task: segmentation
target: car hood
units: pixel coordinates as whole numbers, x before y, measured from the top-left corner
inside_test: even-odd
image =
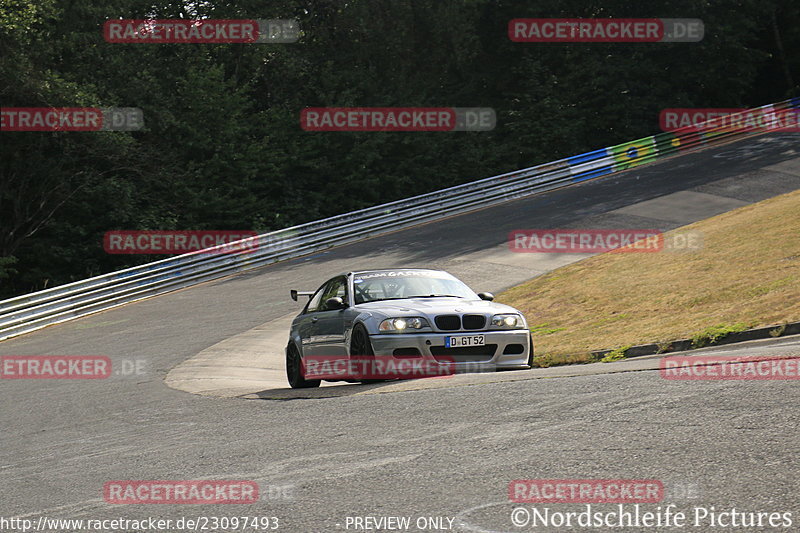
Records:
[[[377,301],[358,304],[356,308],[364,311],[381,313],[394,316],[411,316],[415,314],[430,315],[453,313],[475,313],[479,314],[502,313],[520,313],[516,309],[510,306],[498,303],[481,300],[469,300],[458,298],[412,298],[410,299]]]

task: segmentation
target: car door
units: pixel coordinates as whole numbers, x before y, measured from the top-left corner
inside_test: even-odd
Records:
[[[320,305],[327,286],[329,282],[325,282],[315,293],[309,301],[303,313],[298,319],[298,332],[301,339],[303,356],[314,355],[315,347],[315,343],[313,327],[319,319]]]
[[[347,276],[340,276],[329,281],[324,290],[320,300],[319,305],[311,325],[311,337],[313,341],[313,354],[323,356],[346,356],[345,339],[345,323],[346,309],[327,309],[326,302],[329,298],[340,297],[344,302],[348,302]]]

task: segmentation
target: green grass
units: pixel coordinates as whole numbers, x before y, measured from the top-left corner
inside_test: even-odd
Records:
[[[729,334],[743,331],[749,328],[747,325],[742,323],[730,325],[721,324],[709,327],[692,335],[691,339],[693,348],[698,348],[714,344]]]
[[[599,362],[608,363],[613,362],[625,359],[627,350],[631,348],[629,344],[628,346],[621,347],[611,351],[602,358]]]

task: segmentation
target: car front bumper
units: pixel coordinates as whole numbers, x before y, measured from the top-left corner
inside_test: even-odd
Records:
[[[532,349],[528,330],[507,330],[505,331],[484,331],[436,332],[370,335],[370,339],[375,355],[392,356],[397,360],[418,359],[433,360],[441,362],[455,362],[456,372],[471,372],[490,371],[500,369],[521,369],[528,368],[529,353]],[[474,336],[485,335],[485,346],[445,348],[445,337]]]

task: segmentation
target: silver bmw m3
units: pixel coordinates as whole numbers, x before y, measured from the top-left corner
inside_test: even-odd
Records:
[[[375,378],[376,374],[353,373],[354,363],[380,359],[381,368],[388,369],[381,378],[390,378],[389,370],[413,362],[413,368],[447,369],[447,373],[531,368],[533,359],[532,339],[524,315],[512,307],[494,302],[491,293],[475,293],[467,285],[447,272],[427,269],[393,269],[351,272],[333,277],[314,292],[291,290],[291,296],[296,302],[301,295],[310,298],[301,313],[293,320],[286,352],[287,377],[292,388],[318,387],[321,380],[370,381],[363,376]],[[328,372],[319,373],[320,364],[328,366]],[[333,368],[346,370],[331,373]],[[403,374],[393,374],[402,379]]]

